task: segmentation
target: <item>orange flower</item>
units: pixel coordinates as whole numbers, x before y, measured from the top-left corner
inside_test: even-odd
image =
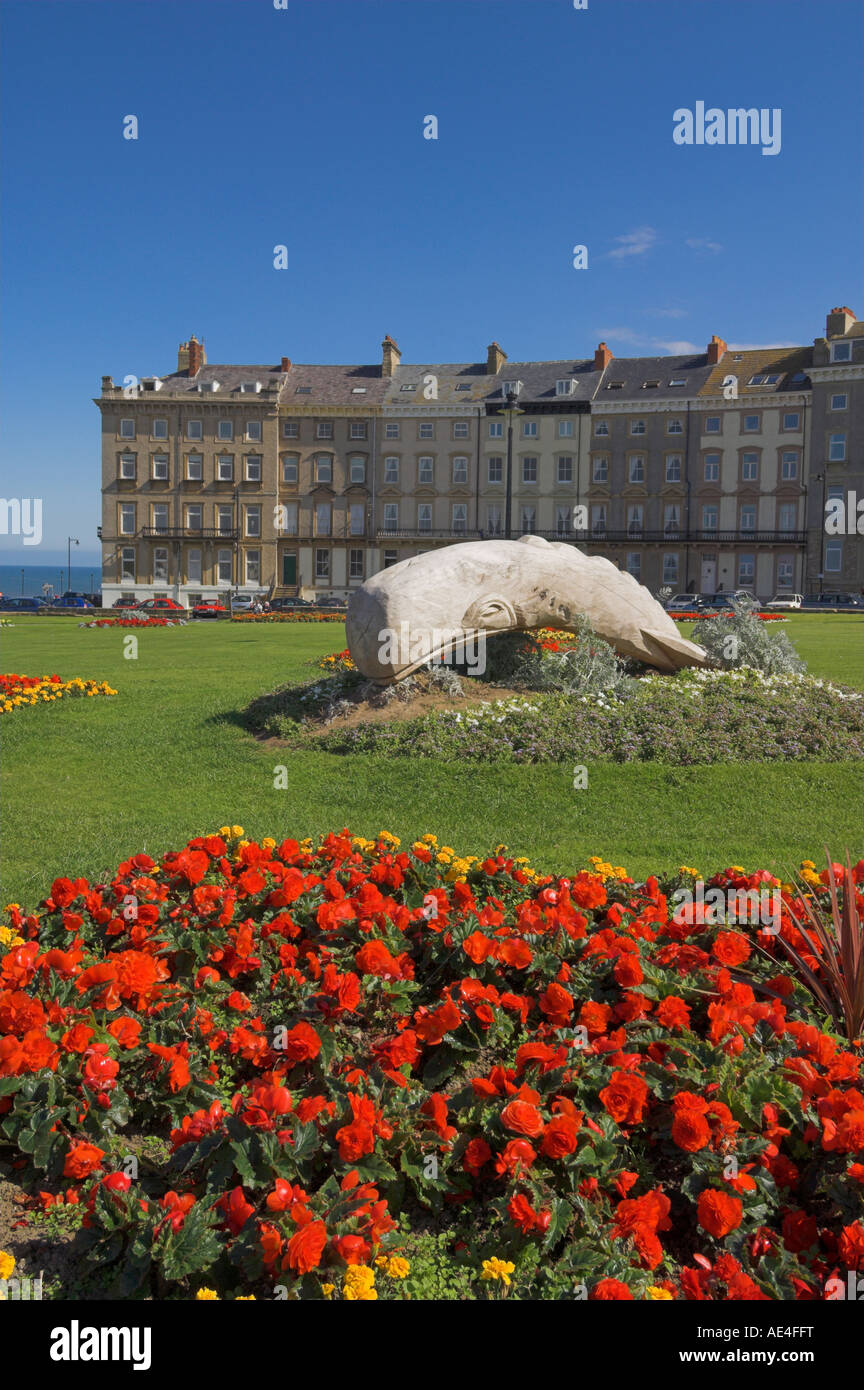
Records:
[[[698,1223],[707,1233],[717,1239],[721,1239],[741,1224],[743,1205],[740,1199],[728,1195],[716,1189],[709,1188],[703,1190],[698,1199],[697,1210]]]
[[[632,1073],[619,1070],[614,1073],[608,1084],[599,1094],[600,1101],[613,1119],[620,1124],[635,1124],[640,1122],[647,1104],[649,1092],[645,1081]]]
[[[711,1139],[711,1131],[704,1115],[694,1109],[685,1107],[678,1110],[673,1119],[671,1134],[673,1141],[678,1147],[686,1152],[694,1153],[707,1146]]]
[[[581,1117],[577,1120],[567,1115],[562,1115],[552,1119],[546,1127],[540,1147],[543,1154],[549,1158],[560,1159],[576,1151],[579,1130],[581,1126]]]
[[[64,1162],[63,1176],[79,1180],[86,1178],[95,1170],[99,1168],[105,1152],[96,1146],[85,1141],[72,1141]]]
[[[298,1274],[303,1275],[318,1267],[327,1241],[327,1233],[325,1223],[320,1220],[310,1222],[302,1227],[289,1240],[286,1254],[282,1263],[282,1269],[289,1268]]]
[[[513,1132],[534,1138],[541,1134],[544,1126],[542,1117],[535,1105],[519,1100],[513,1100],[501,1111],[501,1122],[505,1127]]]
[[[730,931],[718,933],[712,948],[712,952],[717,960],[722,964],[728,967],[733,967],[741,964],[748,959],[751,953],[751,947],[746,938],[739,932]]]

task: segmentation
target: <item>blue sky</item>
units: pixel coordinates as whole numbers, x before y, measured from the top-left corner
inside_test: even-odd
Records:
[[[384,333],[395,336],[406,361],[477,361],[494,337],[513,359],[580,357],[604,337],[619,356],[703,349],[713,332],[738,345],[808,342],[823,331],[825,310],[844,302],[861,314],[862,143],[857,74],[864,7],[859,0],[594,0],[582,12],[566,0],[294,0],[284,12],[263,0],[6,0],[3,56],[4,208],[2,383],[4,495],[45,499],[42,548],[0,536],[0,557],[36,563],[78,535],[81,558],[96,553],[100,477],[98,395],[101,375],[163,374],[175,367],[177,343],[195,331],[214,362],[377,362]],[[782,151],[772,158],[756,147],[678,146],[672,140],[673,112],[701,100],[718,107],[782,108]],[[572,269],[572,246],[588,246],[588,270]],[[139,140],[122,139],[123,117],[139,117]],[[272,268],[276,244],[288,246],[288,270]],[[423,119],[438,116],[438,141],[423,139]]]

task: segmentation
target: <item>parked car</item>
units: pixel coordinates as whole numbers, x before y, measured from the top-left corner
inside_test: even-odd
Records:
[[[229,616],[229,610],[223,605],[216,600],[205,600],[193,605],[191,610],[192,616],[197,619],[217,619]]]
[[[678,594],[671,598],[666,602],[665,607],[667,612],[684,612],[697,611],[701,602],[701,596],[690,594]]]
[[[262,604],[267,596],[265,593],[253,594],[238,594],[231,594],[230,603],[232,612],[250,612],[257,601]]]
[[[734,610],[734,595],[724,594],[700,595],[700,611],[713,613],[730,611]]]
[[[136,612],[144,615],[167,616],[174,616],[179,617],[186,614],[186,608],[175,600],[167,597],[161,598],[150,598],[139,602],[136,606]]]
[[[827,592],[821,594],[806,596],[801,607],[805,610],[839,611],[864,609],[864,600],[861,596],[850,593],[832,592]]]
[[[0,612],[39,612],[47,606],[44,599],[37,597],[28,597],[10,598],[5,597],[0,600]]]
[[[112,608],[117,609],[123,609],[129,611],[136,609],[138,606],[138,600],[126,600],[122,598],[118,598],[113,603]]]
[[[782,610],[787,611],[800,609],[804,600],[801,594],[782,593],[777,595],[764,606],[768,610]]]
[[[82,595],[65,594],[61,597],[56,599],[48,606],[52,611],[85,610],[93,610],[95,605]]]

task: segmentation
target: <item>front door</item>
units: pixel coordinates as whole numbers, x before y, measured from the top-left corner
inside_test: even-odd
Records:
[[[704,594],[716,594],[717,565],[716,556],[710,555],[703,555],[702,559],[701,574],[701,582],[700,591]]]
[[[282,557],[282,584],[285,586],[295,586],[297,582],[297,556],[293,553],[284,553]]]

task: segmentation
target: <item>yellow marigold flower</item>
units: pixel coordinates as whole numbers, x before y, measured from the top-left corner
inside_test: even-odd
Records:
[[[244,1295],[242,1296],[237,1296],[234,1301],[256,1301],[256,1295]]]
[[[330,1299],[335,1289],[335,1285],[331,1283],[324,1283],[321,1287],[324,1297]]]
[[[437,836],[430,834],[426,834],[421,837],[422,842],[428,845],[437,845]]]
[[[244,836],[244,828],[239,825],[233,825],[231,828],[232,835],[238,838]]]
[[[268,849],[273,849],[276,845],[276,840],[272,837],[264,837],[261,842],[261,847]]]
[[[219,1295],[215,1290],[203,1287],[198,1289],[195,1296],[197,1301],[219,1301]]]
[[[218,835],[223,838],[230,838],[231,834],[231,827],[226,825],[219,828]]]
[[[815,865],[814,861],[806,860],[801,860],[801,868],[811,869],[815,869]]]
[[[397,847],[401,845],[401,840],[390,832],[386,831],[380,831],[378,839]]]
[[[401,1257],[394,1257],[388,1261],[386,1273],[389,1277],[395,1279],[405,1279],[410,1271],[410,1265],[408,1261]]]
[[[16,1265],[16,1260],[10,1253],[0,1250],[0,1279],[6,1280],[10,1278]]]
[[[498,1256],[483,1261],[481,1276],[483,1280],[497,1281],[499,1280],[509,1287],[511,1282],[510,1275],[516,1270],[513,1262],[502,1261]]]
[[[673,1295],[666,1289],[652,1284],[647,1291],[647,1296],[649,1300],[660,1301],[673,1301]]]
[[[382,1254],[375,1258],[375,1263],[379,1268],[383,1268],[387,1266],[389,1262],[389,1256]]]
[[[821,885],[821,881],[818,874],[809,869],[802,869],[801,876],[804,881],[812,885]]]

